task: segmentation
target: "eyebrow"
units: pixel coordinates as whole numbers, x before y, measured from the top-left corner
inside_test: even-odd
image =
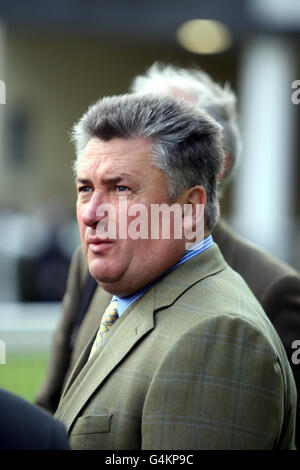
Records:
[[[102,182],[105,184],[116,184],[120,182],[123,178],[122,176],[108,177],[104,177],[106,176],[102,177]]]
[[[78,183],[85,184],[89,184],[90,182],[90,180],[81,178],[76,178],[76,182]]]
[[[102,177],[102,182],[105,184],[116,184],[123,180],[124,178],[128,178],[131,179],[132,177],[132,175],[128,174],[123,174],[116,176],[112,176]],[[81,184],[89,184],[92,182],[88,179],[84,178],[77,178],[76,181]]]

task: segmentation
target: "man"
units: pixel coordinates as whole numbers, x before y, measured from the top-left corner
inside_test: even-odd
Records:
[[[0,389],[0,450],[69,450],[68,437],[62,424],[56,420],[49,414],[19,397],[7,391]]]
[[[210,234],[218,218],[217,179],[223,165],[220,127],[205,113],[169,97],[125,95],[101,100],[88,110],[76,126],[74,135],[77,151],[76,171],[78,192],[77,215],[82,246],[91,274],[101,287],[102,297],[98,303],[99,312],[98,326],[69,376],[56,415],[65,425],[70,435],[71,446],[76,449],[293,449],[294,444],[296,392],[292,374],[283,347],[275,330],[242,278],[227,265]],[[181,207],[181,216],[175,218],[168,237],[152,237],[152,217],[139,219],[140,230],[151,227],[151,235],[142,238],[120,236],[121,221],[124,216],[128,229],[133,224],[133,207],[145,208],[150,215],[154,204]],[[189,224],[194,234],[198,206],[204,207],[204,241],[186,252],[186,228]],[[107,240],[103,234],[103,223],[110,227],[110,219],[117,224],[116,236],[111,229]],[[191,218],[185,219],[185,207],[191,208]],[[178,221],[184,234],[177,238]]]
[[[227,263],[243,277],[276,328],[285,347],[295,377],[298,391],[300,388],[300,368],[291,361],[293,351],[291,346],[294,340],[300,337],[300,278],[298,273],[290,267],[233,232],[221,217],[213,231],[213,236]],[[53,345],[51,361],[47,379],[37,399],[40,405],[54,412],[57,406],[63,383],[67,375],[67,370],[71,370],[95,327],[97,322],[97,304],[100,290],[95,281],[89,274],[82,250],[78,249],[74,255],[71,266],[66,293],[63,305],[63,313],[60,326],[56,332]],[[236,98],[228,86],[222,87],[214,82],[207,74],[200,70],[188,70],[169,65],[153,64],[145,74],[137,77],[133,82],[131,90],[136,93],[151,93],[175,95],[191,102],[200,109],[204,108],[223,127],[223,147],[225,151],[225,163],[221,183],[221,189],[228,183],[238,160],[241,144],[237,121]],[[297,410],[297,421],[300,421],[300,404]],[[296,442],[300,445],[300,440],[298,436]]]

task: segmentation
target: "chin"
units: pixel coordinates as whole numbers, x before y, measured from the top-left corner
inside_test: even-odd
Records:
[[[101,260],[97,259],[95,259],[89,262],[89,271],[92,277],[99,283],[111,283],[116,282],[121,278],[121,274],[117,271],[111,266],[109,266]]]

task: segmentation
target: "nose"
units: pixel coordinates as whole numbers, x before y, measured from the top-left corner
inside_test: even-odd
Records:
[[[102,197],[100,193],[96,192],[95,191],[93,195],[91,198],[85,205],[85,207],[81,215],[82,222],[87,226],[89,227],[96,228],[97,224],[105,217],[101,208],[102,207],[104,202]]]

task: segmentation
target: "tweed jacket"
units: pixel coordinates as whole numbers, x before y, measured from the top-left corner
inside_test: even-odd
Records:
[[[293,351],[291,347],[293,341],[300,338],[300,275],[290,267],[233,232],[222,218],[213,231],[213,237],[220,249],[227,263],[244,278],[250,288],[275,326],[284,345],[295,377],[298,390],[300,391],[300,365],[292,365],[291,358]],[[46,379],[36,398],[36,403],[46,409],[52,412],[56,410],[64,383],[82,351],[99,322],[99,310],[98,305],[100,301],[104,307],[109,303],[111,297],[98,287],[92,297],[75,342],[73,342],[74,327],[78,314],[78,307],[83,296],[88,270],[85,258],[80,247],[73,256],[69,272],[67,287],[62,306],[62,313],[59,324],[54,335]],[[300,404],[297,413],[300,421]]]
[[[75,449],[288,449],[294,448],[296,393],[294,381],[283,346],[274,328],[242,278],[227,265],[215,243],[212,247],[170,272],[129,308],[115,323],[92,358],[88,358],[94,335],[80,356],[68,380],[55,416],[63,422],[70,435],[71,446]],[[107,295],[104,295],[102,308],[107,302]]]

